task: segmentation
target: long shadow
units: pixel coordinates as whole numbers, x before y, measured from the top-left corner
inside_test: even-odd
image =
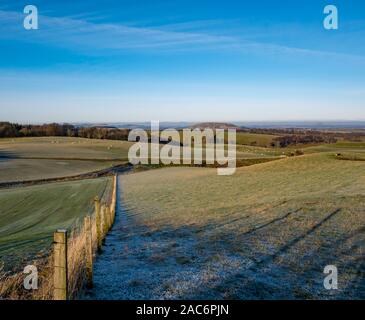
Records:
[[[331,255],[331,260],[340,264],[338,266],[339,270],[339,281],[340,283],[339,288],[344,294],[352,293],[356,293],[356,299],[365,299],[365,260],[362,251],[365,247],[365,226],[362,226],[349,234],[341,238],[332,244],[329,250]],[[341,275],[345,272],[353,274],[353,278],[345,283],[341,279]],[[358,256],[358,257],[352,260],[348,260],[345,258],[349,256],[353,257],[356,251]],[[350,240],[352,240],[351,247],[344,246],[345,243]],[[361,237],[356,242],[355,237]]]
[[[227,218],[227,222],[217,223],[214,222],[205,224],[200,230],[205,232],[212,231],[217,229],[222,228],[228,225],[232,225],[240,221],[249,219],[254,215],[248,211],[248,213],[244,215],[238,217],[232,220],[232,214],[230,213],[225,215]],[[243,234],[249,234],[269,226],[274,223],[283,220],[287,218],[291,215],[300,211],[302,208],[289,212],[283,216],[274,219],[264,224],[250,229]],[[279,207],[287,203],[287,201],[283,201],[269,208],[263,208],[254,214],[262,214],[268,211]],[[242,211],[246,211],[255,208],[255,205],[250,205],[243,208]]]
[[[365,225],[345,235],[336,237],[336,239],[328,237],[324,239],[325,241],[318,246],[316,250],[310,251],[310,254],[301,260],[302,265],[306,265],[302,271],[306,278],[317,279],[317,282],[312,289],[315,297],[322,299],[364,299],[365,295],[365,283],[364,279],[365,273],[365,260],[361,253],[361,248],[364,248]],[[339,286],[338,290],[332,291],[326,290],[323,285],[323,280],[324,276],[323,271],[325,265],[334,265],[338,268]],[[302,281],[303,287],[306,281]],[[348,244],[350,241],[350,247]]]
[[[95,270],[96,284],[94,289],[86,299],[220,299],[224,298],[235,299],[281,298],[286,299],[312,297],[316,296],[315,288],[295,295],[290,290],[298,285],[298,281],[310,281],[312,274],[300,274],[306,271],[306,267],[301,265],[301,261],[294,253],[293,258],[298,260],[298,269],[290,270],[286,264],[282,265],[273,263],[279,257],[288,252],[301,241],[316,232],[340,212],[341,208],[335,210],[316,223],[307,230],[285,244],[273,253],[264,257],[260,261],[260,254],[253,251],[254,259],[233,251],[229,243],[224,241],[216,246],[205,241],[203,235],[198,235],[202,230],[197,226],[186,226],[174,227],[167,225],[152,229],[145,225],[127,204],[122,204],[118,202],[118,221],[113,229],[111,236],[107,238],[105,251],[98,259]],[[281,222],[280,226],[284,220],[303,209],[297,209],[260,226],[249,230],[244,234],[248,241],[250,236],[259,237],[254,232],[266,228],[275,223]],[[323,256],[327,249],[319,248],[317,252],[311,253],[310,262],[315,262],[319,265],[327,258]],[[346,238],[350,239],[352,235],[347,235],[330,242],[331,247],[341,243]],[[352,295],[359,297],[362,287],[358,277],[355,284],[359,286]],[[359,261],[359,271],[363,270],[365,262]],[[202,244],[198,250],[197,244]],[[242,245],[249,243],[244,241]]]
[[[274,219],[269,222],[259,226],[253,228],[249,230],[242,234],[243,236],[252,234],[253,233],[257,231],[265,228],[270,226],[275,223],[286,219],[292,215],[299,212],[303,209],[301,208],[298,209],[287,213],[285,215]]]
[[[295,273],[286,266],[279,266],[274,263],[277,258],[283,255],[301,241],[312,234],[342,210],[339,208],[329,214],[304,233],[296,237],[280,248],[276,252],[261,259],[257,259],[251,260],[247,267],[242,268],[232,273],[227,277],[223,278],[219,283],[207,290],[202,290],[195,295],[182,298],[203,298],[206,296],[211,297],[211,293],[215,291],[238,291],[227,298],[233,299],[273,299],[277,298],[282,299],[308,298],[305,294],[311,295],[311,297],[315,296],[315,292],[301,292],[298,298],[291,290],[293,285],[299,280],[295,278]],[[317,258],[320,259],[324,257],[317,252]],[[309,277],[303,276],[303,280],[309,279]],[[293,275],[289,280],[287,274]],[[359,292],[355,292],[355,295],[359,295]],[[356,281],[360,280],[357,277]]]
[[[272,261],[276,260],[278,257],[282,255],[289,250],[294,246],[305,238],[312,234],[318,229],[325,223],[328,221],[341,211],[341,208],[338,208],[326,217],[316,224],[306,232],[290,241],[279,249],[277,252],[272,255],[269,256],[258,262],[258,265]]]

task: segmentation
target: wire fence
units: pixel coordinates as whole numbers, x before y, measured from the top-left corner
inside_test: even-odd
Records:
[[[109,182],[104,188],[95,198],[91,203],[86,215],[80,215],[65,232],[67,233],[67,240],[65,244],[66,251],[65,260],[65,299],[74,299],[86,284],[92,284],[92,262],[108,232],[111,228],[114,222],[115,216],[117,185],[117,176],[114,176],[112,186]],[[55,292],[55,284],[59,280],[57,277],[58,272],[55,265],[57,253],[56,250],[57,243],[51,241],[52,237],[55,237],[58,230],[54,230],[55,234],[51,235],[44,235],[38,239],[32,240],[34,245],[39,241],[49,241],[49,245],[44,247],[38,251],[37,256],[31,263],[38,269],[38,286],[37,290],[25,290],[23,283],[25,275],[21,272],[14,273],[4,272],[0,264],[0,299],[57,299]],[[12,244],[12,251],[15,246],[19,247],[29,245],[26,239]]]

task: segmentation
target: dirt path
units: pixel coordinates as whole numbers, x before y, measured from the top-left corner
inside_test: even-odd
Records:
[[[196,237],[196,230],[186,227],[171,229],[163,226],[158,230],[151,230],[139,223],[137,214],[128,210],[124,205],[122,177],[121,175],[118,186],[118,198],[116,210],[116,221],[106,240],[102,253],[98,255],[94,264],[94,289],[85,292],[81,299],[102,300],[148,300],[181,299],[223,299],[232,298],[249,299],[261,297],[256,293],[256,285],[257,269],[253,260],[220,249],[214,246],[209,246],[202,248],[197,252],[198,241]],[[229,287],[241,286],[244,281],[251,289],[239,296],[229,295]],[[282,284],[278,278],[276,286],[282,288],[276,296],[278,298],[284,298],[288,296],[289,284]],[[275,296],[272,292],[267,292],[266,299]],[[216,260],[210,258],[219,254],[220,258]],[[268,280],[265,275],[265,281],[272,283],[276,281]],[[251,279],[252,283],[247,283],[247,279]]]
[[[154,266],[150,263],[142,263],[145,256],[146,245],[152,241],[148,236],[143,236],[147,230],[136,225],[132,214],[126,210],[123,204],[123,187],[120,176],[117,191],[119,195],[116,207],[116,219],[113,228],[106,238],[102,253],[98,255],[94,264],[94,288],[86,292],[80,299],[112,300],[127,299],[149,299],[156,298],[154,291],[159,285],[158,269],[160,269],[160,265]]]
[[[173,228],[164,225],[152,230],[141,223],[138,214],[124,205],[123,176],[119,177],[115,225],[107,237],[102,253],[98,255],[94,264],[94,288],[84,293],[81,299],[104,300],[150,300],[173,299],[291,299],[315,298],[328,299],[338,298],[343,299],[364,297],[363,284],[353,282],[349,288],[344,287],[332,294],[323,289],[323,266],[329,261],[340,261],[342,253],[336,253],[332,246],[309,247],[304,257],[298,252],[298,245],[310,244],[317,239],[314,235],[318,230],[331,222],[338,215],[344,213],[339,209],[328,213],[315,224],[310,224],[303,230],[296,232],[284,243],[264,253],[250,252],[252,244],[277,234],[280,238],[281,230],[290,219],[305,219],[301,209],[288,212],[281,217],[241,235],[243,245],[247,246],[247,254],[240,254],[240,251],[232,250],[224,241],[200,242],[202,238],[198,236],[201,231],[188,226]],[[363,262],[356,262],[359,273],[363,268]],[[309,264],[305,269],[301,269],[304,263]],[[204,238],[209,238],[209,228]],[[355,277],[354,281],[360,280]]]
[[[196,243],[190,232],[163,229],[153,232],[144,226],[139,224],[136,214],[128,210],[123,204],[123,185],[120,177],[117,191],[119,195],[116,208],[116,221],[106,240],[102,253],[98,255],[94,264],[94,288],[86,292],[80,299],[106,300],[175,299],[190,297],[198,292],[197,288],[203,285],[211,271],[203,268],[205,256],[200,257],[192,263],[181,253],[193,252],[192,248]]]

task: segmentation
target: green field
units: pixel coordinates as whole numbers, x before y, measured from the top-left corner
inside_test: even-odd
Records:
[[[128,150],[131,143],[124,141],[96,140],[77,138],[53,137],[42,137],[38,138],[30,138],[0,139],[0,182],[27,181],[32,180],[63,177],[72,176],[104,169],[109,167],[127,162],[128,154]]]
[[[53,232],[60,228],[68,228],[73,225],[79,219],[93,211],[93,200],[96,195],[101,196],[110,192],[111,184],[111,178],[100,178],[70,182],[50,183],[50,184],[27,187],[0,190],[0,261],[3,261],[5,269],[9,269],[13,267],[21,268],[26,261],[35,258],[49,249],[52,242]]]
[[[238,132],[237,135],[236,141],[237,145],[247,145],[265,147],[270,147],[274,139],[278,137],[278,136],[267,134],[256,134],[252,133]]]
[[[166,257],[164,261],[184,261],[184,265],[179,272],[179,278],[167,279],[160,285],[167,289],[168,296],[176,298],[192,297],[237,298],[243,299],[256,298],[364,298],[365,291],[363,279],[365,274],[363,251],[365,240],[365,162],[337,160],[331,152],[295,157],[238,169],[235,175],[226,177],[217,176],[214,169],[188,168],[168,168],[128,175],[124,179],[124,191],[123,200],[132,220],[144,230],[145,235],[155,239],[150,255],[158,257]],[[335,264],[341,271],[341,287],[333,296],[323,289],[323,268],[329,264]],[[188,275],[194,270],[194,277]]]
[[[132,257],[139,264],[120,266],[124,270],[129,270],[132,283],[142,282],[133,269],[142,265],[146,271],[151,270],[165,274],[159,281],[163,298],[220,298],[224,299],[277,298],[364,298],[364,284],[361,280],[365,273],[363,254],[365,239],[365,144],[345,141],[327,145],[301,146],[303,156],[290,156],[298,149],[294,146],[289,148],[262,147],[274,137],[239,136],[237,148],[237,161],[249,166],[239,167],[233,176],[221,177],[214,168],[173,167],[130,173],[121,177],[123,213],[130,225],[137,229],[119,235],[122,239],[130,237],[131,246],[136,247],[136,255]],[[0,190],[0,258],[5,264],[5,270],[21,268],[27,261],[44,256],[52,242],[52,233],[58,228],[68,228],[92,210],[94,195],[100,195],[111,186],[111,178],[95,179],[52,183]],[[127,162],[129,142],[70,138],[51,138],[0,139],[0,182],[32,180],[70,176],[102,169]],[[333,296],[323,290],[323,267],[334,263],[341,271],[341,288]]]
[[[343,152],[360,153],[365,153],[365,143],[359,142],[355,142],[341,141],[334,144],[326,144],[314,146],[310,146],[310,147],[304,149],[307,153],[314,152],[328,152],[339,153]]]
[[[0,160],[0,182],[32,181],[32,180],[56,178],[60,178],[72,176],[104,169],[121,163],[117,162],[103,162],[103,163],[91,161],[81,161],[59,160],[58,161],[52,160],[34,160],[17,159],[1,162]]]
[[[111,160],[115,159],[122,160],[127,160],[128,150],[131,143],[126,141],[103,140],[65,137],[38,137],[34,138],[26,138],[0,139],[0,152],[11,157],[20,158],[28,158],[33,157],[43,159],[66,159],[103,160]]]

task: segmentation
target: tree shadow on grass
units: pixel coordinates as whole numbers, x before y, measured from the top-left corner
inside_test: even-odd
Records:
[[[141,222],[139,215],[126,207],[118,204],[118,217],[112,232],[107,239],[103,254],[95,262],[95,288],[82,297],[86,299],[255,299],[302,299],[323,297],[332,298],[319,293],[318,289],[323,280],[323,262],[330,262],[328,258],[329,248],[335,248],[348,235],[334,239],[327,239],[327,247],[314,249],[304,260],[301,252],[297,252],[297,245],[303,241],[315,241],[320,236],[315,233],[341,212],[339,208],[329,213],[308,228],[301,230],[299,235],[293,234],[282,239],[282,244],[269,252],[262,250],[257,246],[240,251],[238,246],[248,246],[266,240],[265,246],[271,245],[266,236],[281,237],[280,231],[292,214],[299,214],[300,209],[288,212],[242,234],[220,229],[218,234],[212,238],[212,230],[220,228],[220,224],[210,223],[206,231],[202,226],[188,225],[184,226],[160,225],[155,228],[148,227]],[[352,297],[361,297],[362,285],[350,293]],[[363,270],[363,262],[359,262],[359,270]],[[347,298],[340,294],[332,297]],[[303,219],[307,219],[303,213]],[[359,281],[358,277],[353,281]]]
[[[289,241],[273,253],[251,263],[247,268],[239,268],[229,276],[224,278],[216,285],[207,288],[188,298],[199,299],[210,296],[216,291],[215,298],[238,299],[363,299],[365,290],[364,276],[365,270],[365,262],[357,247],[364,245],[364,228],[360,228],[350,234],[333,238],[328,236],[323,239],[314,238],[306,239],[342,211],[338,208],[305,232]],[[328,291],[324,289],[323,282],[325,276],[323,272],[324,266],[334,264],[339,268],[339,290]],[[295,247],[301,240],[307,240],[308,244],[312,243],[316,249],[310,252],[305,252],[301,255],[295,252]],[[314,241],[323,240],[325,244],[316,245]],[[351,241],[351,247],[342,246],[347,241]]]

